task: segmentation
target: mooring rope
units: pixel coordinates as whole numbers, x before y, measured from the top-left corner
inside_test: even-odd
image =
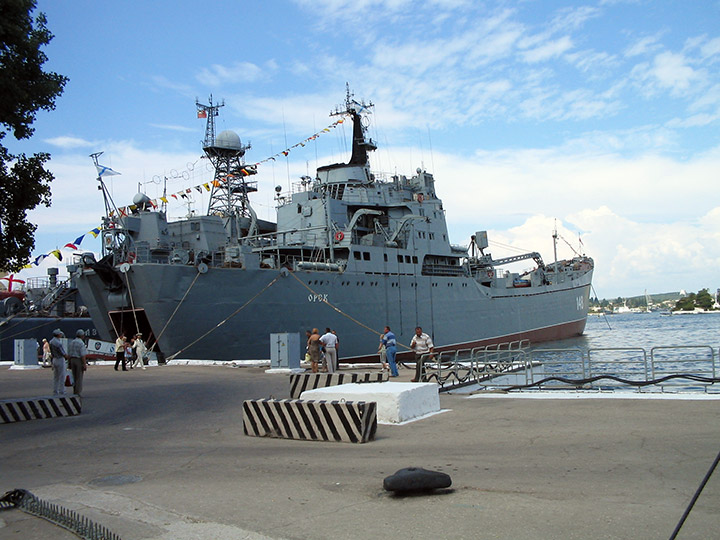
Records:
[[[215,326],[187,345],[167,358],[168,362],[174,359],[182,352],[191,347],[224,324],[230,319],[236,315],[251,303],[270,287],[277,282],[281,275],[278,275],[262,289],[244,304],[227,317],[220,322]]]
[[[720,454],[719,452],[713,463],[698,487],[690,502],[677,525],[669,539],[674,540],[677,536],[702,491],[718,465],[720,462]]]
[[[347,318],[356,324],[368,330],[372,333],[379,337],[383,335],[383,334],[365,324],[342,310],[327,300],[325,296],[319,294],[292,272],[289,274],[296,279],[299,283],[314,295],[322,299],[321,301],[339,314]],[[408,350],[412,350],[410,347],[398,342],[396,346],[403,347]]]
[[[131,306],[132,311],[136,327],[136,333],[140,331],[135,308],[129,280],[129,268],[126,269],[128,270],[124,272],[126,279],[126,284],[130,298]]]
[[[608,379],[631,386],[644,387],[662,383],[674,379],[685,379],[697,382],[710,383],[712,384],[720,382],[720,378],[712,377],[707,377],[685,373],[678,373],[669,375],[655,379],[641,381],[623,378],[612,375],[600,375],[583,379],[571,379],[563,377],[552,376],[530,383],[523,385],[516,385],[505,387],[504,390],[509,391],[530,388],[542,385],[548,382],[560,382],[575,386],[580,386],[592,383],[602,379]]]
[[[166,322],[150,349],[151,353],[154,350],[160,339],[177,312],[184,301],[200,275],[200,272],[197,272],[194,278],[189,287],[188,287],[180,301],[175,308],[173,312]]]

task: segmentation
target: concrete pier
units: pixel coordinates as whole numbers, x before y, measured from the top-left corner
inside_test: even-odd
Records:
[[[23,487],[41,498],[80,513],[127,539],[361,539],[390,536],[396,539],[436,538],[589,539],[652,539],[669,537],[720,448],[720,400],[625,399],[517,399],[499,396],[470,399],[466,396],[440,394],[441,408],[447,412],[403,425],[379,425],[375,440],[361,445],[248,437],[243,434],[241,406],[244,399],[289,398],[288,376],[266,374],[263,368],[172,366],[116,373],[111,366],[91,366],[86,373],[82,415],[0,425],[0,492]],[[402,468],[413,466],[449,473],[453,488],[431,496],[395,496],[382,489],[383,478]],[[709,481],[678,538],[699,539],[716,538],[720,527],[720,470]],[[70,533],[16,510],[0,513],[0,538],[74,538]],[[12,371],[0,365],[0,399],[46,394],[52,383],[50,370]],[[411,370],[401,370],[401,382],[411,379]]]

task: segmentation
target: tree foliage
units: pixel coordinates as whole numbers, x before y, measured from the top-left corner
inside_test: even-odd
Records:
[[[712,310],[715,301],[707,288],[704,288],[697,293],[690,293],[688,296],[677,301],[674,310],[688,311],[692,311],[696,308],[700,308],[704,310]]]
[[[695,301],[696,306],[702,309],[706,310],[710,310],[714,304],[714,300],[707,288],[706,288],[699,291],[696,296]]]
[[[9,133],[17,140],[30,138],[33,133],[32,125],[39,110],[51,110],[55,108],[55,100],[62,92],[67,78],[56,73],[43,71],[43,64],[48,60],[41,47],[48,44],[53,36],[46,27],[46,16],[40,12],[34,19],[30,13],[36,8],[36,0],[2,0],[0,4],[0,144]],[[28,157],[24,154],[12,155],[4,145],[0,145],[0,270],[18,271],[27,263],[34,247],[34,233],[36,226],[28,221],[26,213],[41,203],[48,207],[51,203],[50,183],[54,176],[43,167],[50,157],[48,153],[38,153]]]

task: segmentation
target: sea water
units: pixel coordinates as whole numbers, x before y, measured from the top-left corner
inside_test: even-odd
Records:
[[[560,341],[541,343],[531,347],[532,360],[542,362],[545,375],[579,379],[605,374],[636,381],[657,380],[665,376],[673,376],[667,385],[683,387],[688,390],[708,390],[706,385],[697,386],[688,380],[679,378],[677,374],[684,373],[712,379],[720,377],[720,312],[712,313],[673,315],[658,313],[635,313],[597,316],[589,315],[584,335]],[[615,385],[610,380],[604,380],[598,386]]]
[[[669,315],[656,312],[589,316],[584,334],[579,337],[556,342],[542,344],[543,347],[555,347],[559,348],[576,347],[583,349],[596,348],[638,347],[649,350],[653,347],[668,346],[710,346],[717,350],[720,345],[720,311],[715,313],[706,313],[675,315]]]

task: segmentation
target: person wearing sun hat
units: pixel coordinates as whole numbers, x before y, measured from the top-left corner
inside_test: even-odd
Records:
[[[86,359],[87,353],[87,349],[83,339],[86,336],[84,330],[80,329],[76,331],[76,338],[68,345],[69,364],[73,377],[73,389],[75,394],[81,396],[83,385],[83,375],[87,368],[87,363]]]
[[[66,363],[68,356],[61,340],[64,336],[63,332],[59,329],[53,330],[53,337],[50,342],[50,346],[52,357],[53,383],[53,395],[64,395],[65,393]]]
[[[133,340],[132,347],[135,352],[135,358],[130,367],[132,369],[135,367],[142,367],[142,369],[146,369],[144,365],[144,359],[147,353],[147,348],[142,338],[142,333],[137,333]]]

